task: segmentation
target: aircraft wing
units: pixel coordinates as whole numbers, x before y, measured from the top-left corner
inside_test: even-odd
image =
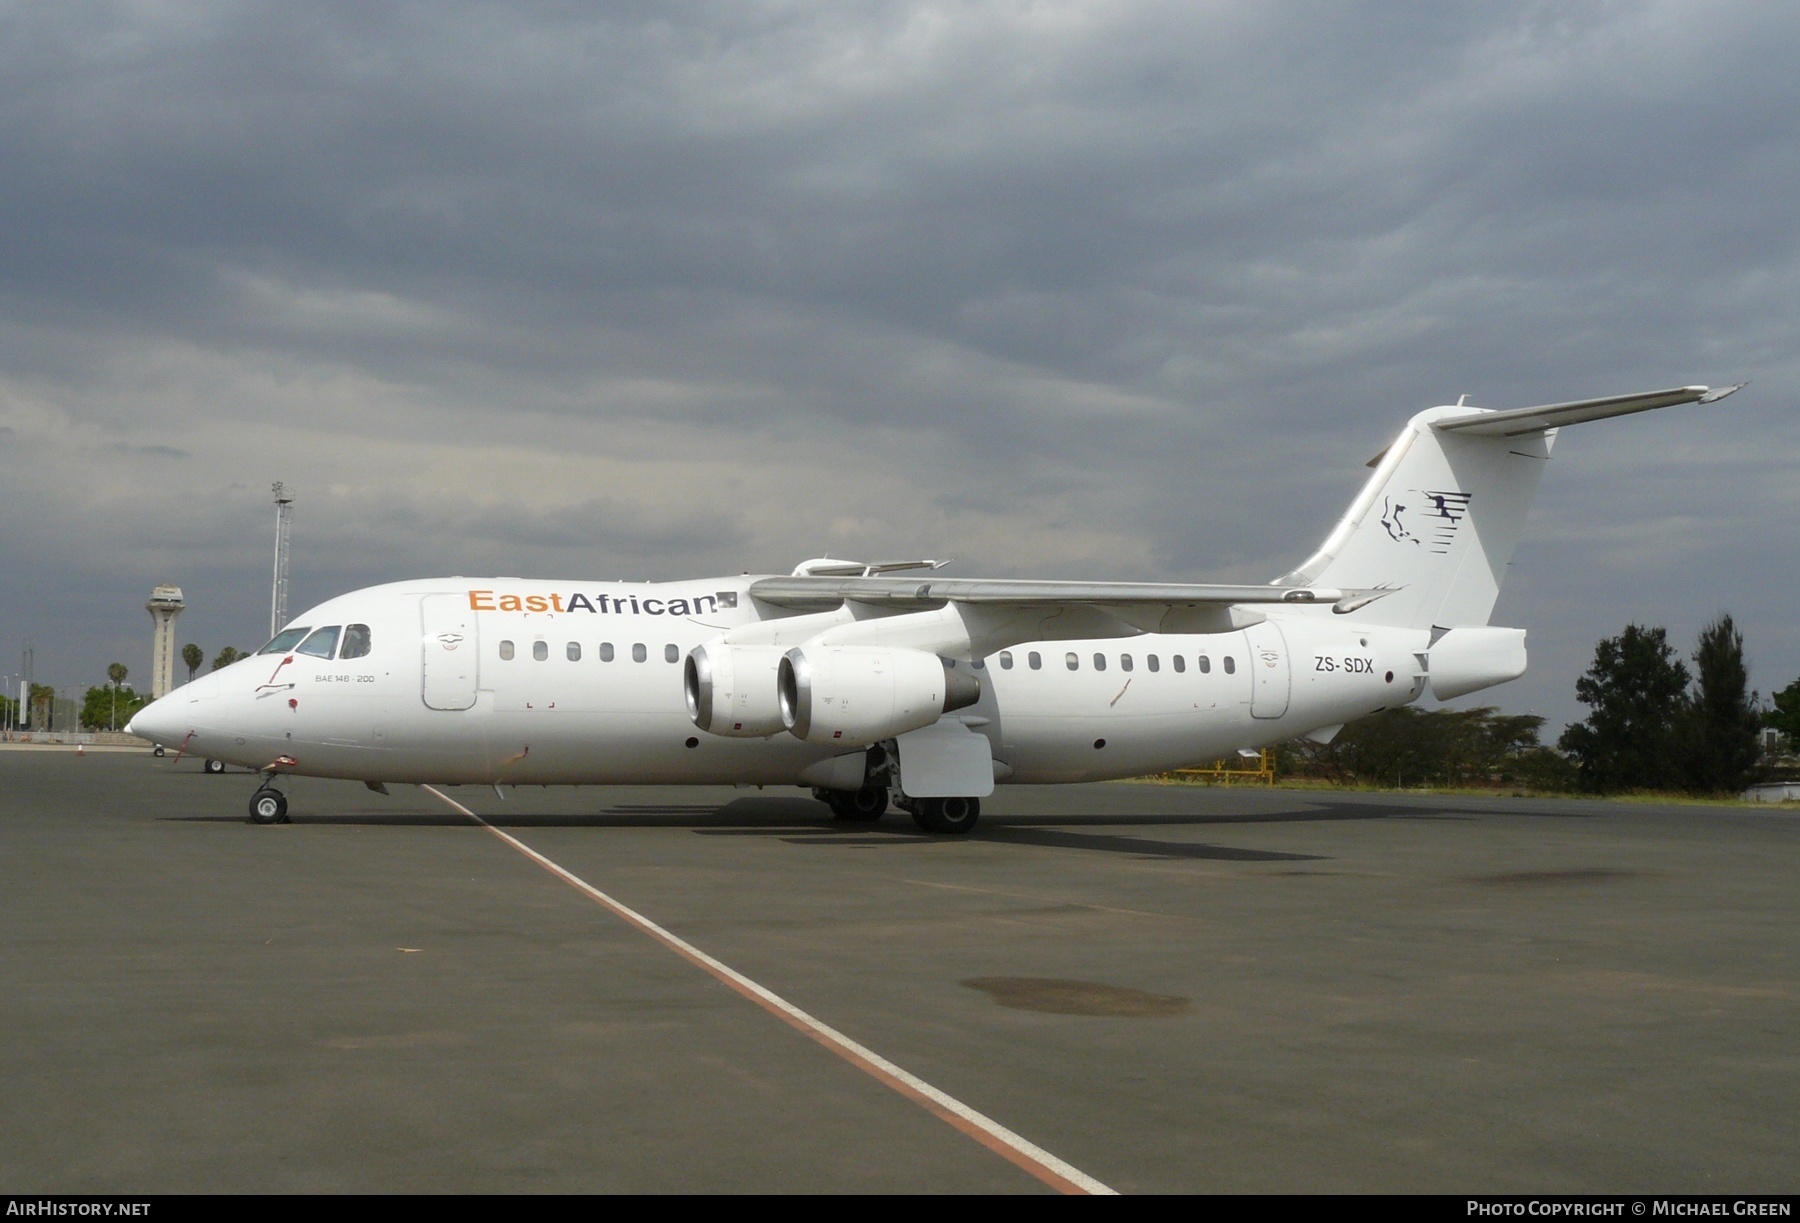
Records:
[[[950,603],[1008,608],[1108,607],[1182,609],[1254,604],[1330,604],[1340,613],[1354,610],[1391,591],[1281,587],[1265,585],[1197,585],[991,579],[935,579],[821,576],[762,577],[751,585],[748,592],[756,600],[797,611],[828,610],[848,601],[899,609],[928,609]]]
[[[1471,410],[1468,415],[1439,418],[1431,422],[1432,428],[1444,432],[1462,432],[1479,435],[1515,436],[1542,431],[1567,425],[1689,403],[1713,403],[1741,389],[1744,383],[1714,390],[1705,386],[1692,386],[1500,411]]]

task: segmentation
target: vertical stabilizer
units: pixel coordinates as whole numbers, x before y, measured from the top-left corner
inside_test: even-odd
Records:
[[[1444,431],[1435,422],[1468,418],[1469,409],[1442,406],[1416,414],[1376,464],[1376,470],[1318,552],[1276,584],[1396,590],[1351,615],[1370,622],[1411,627],[1486,625],[1553,444],[1554,428],[1501,437]]]
[[[1685,404],[1713,404],[1742,388],[1740,383],[1718,389],[1689,386],[1501,411],[1457,406],[1431,408],[1414,416],[1396,440],[1372,465],[1377,469],[1320,549],[1301,566],[1273,584],[1361,589],[1386,588],[1395,592],[1348,614],[1367,622],[1417,628],[1486,625],[1559,427]]]

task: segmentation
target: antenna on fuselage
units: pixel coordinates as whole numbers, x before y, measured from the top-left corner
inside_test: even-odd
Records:
[[[274,559],[270,637],[277,636],[287,617],[289,544],[289,523],[293,495],[285,490],[283,482],[277,481],[272,486],[276,515],[275,552]]]

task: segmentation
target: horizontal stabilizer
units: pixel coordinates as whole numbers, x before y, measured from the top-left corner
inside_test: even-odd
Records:
[[[1538,432],[1567,425],[1690,403],[1712,403],[1729,396],[1746,383],[1715,390],[1704,386],[1693,386],[1500,411],[1473,410],[1466,415],[1443,417],[1430,422],[1437,431],[1479,435],[1512,436]]]

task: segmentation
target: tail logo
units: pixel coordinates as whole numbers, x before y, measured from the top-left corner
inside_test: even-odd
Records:
[[[1409,540],[1416,545],[1420,541],[1403,523],[1401,515],[1407,510],[1408,506],[1396,502],[1391,498],[1384,498],[1384,510],[1381,520],[1381,524],[1395,542],[1401,542]]]
[[[1448,553],[1459,525],[1467,516],[1472,494],[1456,491],[1441,491],[1421,490],[1421,495],[1429,505],[1424,515],[1430,522],[1431,539],[1429,551],[1439,554]]]
[[[1390,497],[1385,499],[1381,524],[1393,541],[1429,545],[1428,550],[1434,554],[1446,554],[1453,543],[1460,523],[1467,517],[1472,494],[1453,490],[1430,490],[1409,489],[1408,501],[1416,500],[1425,507],[1418,513],[1425,521],[1420,530],[1429,533],[1427,540],[1406,525],[1402,517],[1410,507]]]

